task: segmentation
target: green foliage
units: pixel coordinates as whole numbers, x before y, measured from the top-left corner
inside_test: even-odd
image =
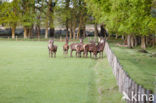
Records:
[[[21,21],[23,25],[24,26],[29,27],[33,25],[34,24],[35,16],[35,1],[33,0],[23,0],[19,3],[21,3],[21,8],[22,6],[21,13],[22,17],[21,15]]]
[[[56,11],[56,15],[58,20],[60,24],[64,24],[64,25],[66,24],[66,20],[68,20],[69,23],[74,21],[75,23],[75,21],[78,22],[80,21],[80,15],[82,15],[85,20],[88,18],[87,12],[86,5],[84,1],[85,0],[68,0],[70,1],[66,0],[68,1],[64,0],[61,0],[57,3],[60,5],[57,5]],[[66,8],[67,2],[67,1],[69,2],[69,6],[67,7]]]
[[[13,2],[9,3],[10,2],[5,2],[0,5],[0,11],[1,9],[0,14],[0,24],[2,24],[2,23],[6,25],[6,26],[9,25],[7,26],[12,26],[16,24],[20,21],[20,15],[19,17],[20,12],[20,8],[19,3],[20,0],[14,0]]]
[[[114,32],[123,35],[131,34],[134,35],[149,35],[151,32],[151,26],[152,21],[151,12],[152,0],[85,0],[87,4],[88,8],[92,14],[96,19],[97,22],[106,24],[107,29],[108,27],[109,32]]]

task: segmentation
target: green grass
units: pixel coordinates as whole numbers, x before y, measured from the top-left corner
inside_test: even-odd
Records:
[[[153,91],[154,91],[155,87],[156,79],[156,58],[154,57],[150,57],[150,54],[156,52],[156,48],[147,48],[147,51],[150,53],[145,54],[147,53],[141,53],[137,51],[141,48],[137,47],[132,49],[122,47],[118,47],[114,44],[117,42],[110,42],[111,47],[113,51],[119,60],[121,64],[122,65],[124,70],[127,71],[131,78],[139,84],[140,84],[144,87]]]
[[[122,101],[121,100],[122,95],[118,93],[118,86],[116,84],[115,78],[112,74],[112,70],[107,60],[108,59],[99,59],[96,65],[95,66],[94,70],[96,74],[96,87],[98,91],[98,103],[124,103],[126,102]],[[106,57],[107,56],[103,57],[106,58]]]
[[[120,103],[121,95],[118,91],[114,77],[112,73],[112,70],[107,62],[106,57],[102,60],[96,60],[88,58],[74,58],[76,57],[70,58],[71,57],[64,58],[62,51],[62,47],[63,43],[59,42],[55,44],[59,46],[56,58],[49,58],[48,55],[47,42],[35,41],[7,41],[1,40],[0,43],[0,103]],[[100,94],[99,96],[98,90],[99,86],[103,88],[102,97],[102,102],[98,102]],[[98,72],[102,75],[96,73],[95,68],[97,68]],[[101,80],[97,83],[98,78]]]

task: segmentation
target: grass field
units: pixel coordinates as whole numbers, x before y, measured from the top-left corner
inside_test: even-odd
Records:
[[[63,43],[57,42],[55,43],[59,46],[56,58],[49,58],[48,55],[47,42],[31,41],[7,41],[1,40],[0,43],[0,103],[121,103],[121,95],[118,91],[118,87],[116,86],[116,82],[112,73],[112,70],[107,61],[105,55],[104,59],[100,59],[96,60],[88,58],[69,58],[71,57],[64,58],[62,51],[62,47]]]
[[[123,67],[123,69],[127,71],[131,78],[137,82],[137,83],[142,85],[144,87],[153,91],[156,87],[156,57],[153,57],[149,56],[153,53],[156,53],[156,48],[147,48],[147,51],[150,53],[142,53],[137,51],[141,49],[138,47],[131,49],[122,47],[118,47],[114,44],[118,41],[110,41],[110,44],[113,51],[118,58],[120,62]]]

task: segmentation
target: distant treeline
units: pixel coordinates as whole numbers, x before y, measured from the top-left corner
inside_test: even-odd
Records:
[[[70,37],[71,38],[76,38],[85,37],[86,35],[93,35],[92,34],[92,32],[88,31],[88,34],[87,34],[86,29],[86,24],[95,24],[94,19],[88,11],[86,6],[86,2],[83,0],[13,0],[12,2],[8,2],[4,0],[4,2],[0,2],[0,24],[3,26],[7,27],[11,27],[11,30],[12,38],[15,38],[15,35],[20,33],[19,32],[17,33],[18,30],[16,29],[19,25],[23,27],[22,31],[24,38],[35,36],[40,37],[43,32],[42,28],[44,27],[45,38],[57,36],[58,33],[56,33],[55,28],[58,25],[63,25],[66,29],[62,32],[66,32],[66,36]],[[97,31],[97,23],[95,27]],[[103,32],[98,35],[103,35]],[[98,36],[97,32],[96,31],[96,36]],[[105,28],[101,29],[104,30],[104,29]]]

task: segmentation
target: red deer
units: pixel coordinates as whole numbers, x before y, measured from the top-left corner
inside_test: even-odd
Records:
[[[84,55],[84,45],[86,44],[80,43],[77,45],[76,46],[76,53],[78,57],[81,57],[81,52],[83,52],[83,57]]]
[[[66,42],[63,46],[63,52],[66,56],[68,53],[69,46],[68,43],[68,39],[66,37]]]
[[[49,40],[48,48],[49,50],[49,57],[53,57],[53,53],[54,53],[54,57],[56,57],[57,47],[58,46],[54,45],[54,40]]]
[[[70,44],[70,47],[71,51],[70,55],[72,58],[72,52],[77,50],[76,49],[76,48],[78,44],[83,44],[83,40],[81,39],[80,38],[80,43],[74,43]],[[76,57],[78,55],[77,51],[76,53]]]
[[[92,52],[94,56],[97,57],[97,50],[96,43],[93,43],[93,42],[89,44],[85,44],[84,47],[84,54],[87,58],[88,54],[89,51],[90,54],[90,58],[92,56]]]
[[[99,57],[102,57],[103,59],[103,53],[105,46],[106,39],[102,38],[101,38],[98,43],[97,46],[97,53],[99,53]]]

